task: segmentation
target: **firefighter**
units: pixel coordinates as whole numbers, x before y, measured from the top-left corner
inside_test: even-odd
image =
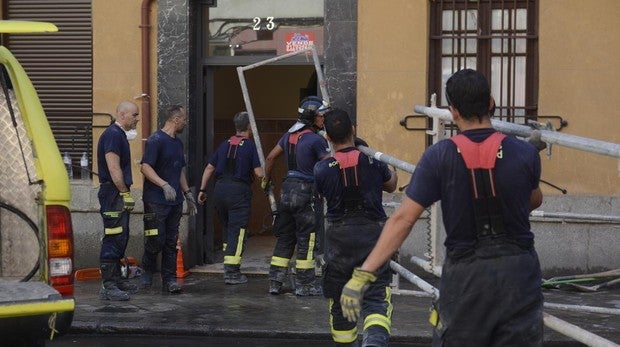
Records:
[[[144,211],[144,252],[142,260],[142,267],[144,271],[141,277],[141,281],[144,287],[151,287],[153,275],[157,267],[157,257],[161,252],[161,267],[162,291],[174,294],[182,292],[182,286],[176,281],[177,243],[179,236],[179,226],[182,215],[184,198],[187,204],[190,217],[196,214],[196,202],[189,188],[184,169],[186,165],[184,154],[183,144],[177,135],[182,133],[187,124],[187,115],[184,107],[180,105],[172,105],[165,108],[162,117],[165,122],[164,126],[149,137],[145,145],[145,149],[141,163],[141,171],[145,177],[143,193]]]
[[[266,158],[265,177],[261,184],[264,190],[269,186],[271,171],[275,161],[280,155],[284,154],[287,169],[287,173],[281,187],[281,193],[278,211],[274,224],[274,233],[277,239],[271,260],[269,278],[269,293],[276,295],[281,293],[291,259],[297,246],[297,254],[295,265],[295,294],[300,296],[321,295],[320,287],[315,284],[316,221],[315,210],[315,198],[313,168],[318,161],[331,155],[325,139],[316,133],[316,129],[322,128],[324,116],[321,110],[328,105],[318,96],[308,96],[299,103],[297,122],[282,136]]]
[[[131,157],[129,144],[128,140],[134,138],[136,126],[139,120],[139,113],[137,105],[129,101],[123,101],[117,106],[115,120],[103,133],[98,141],[97,152],[98,175],[100,183],[98,194],[100,206],[100,213],[103,219],[104,231],[100,253],[100,269],[102,278],[101,299],[122,301],[129,300],[129,294],[137,292],[137,286],[122,279],[120,260],[124,257],[129,238],[129,215],[135,205],[134,200],[130,193],[132,182]]]
[[[425,151],[413,174],[401,206],[387,221],[377,244],[361,267],[355,269],[341,296],[344,316],[353,321],[358,319],[364,290],[377,279],[377,272],[404,241],[425,208],[440,199],[446,235],[446,258],[443,266],[439,299],[434,305],[430,321],[434,328],[433,346],[543,346],[543,301],[540,264],[534,246],[534,236],[530,229],[529,212],[542,204],[542,195],[539,184],[541,170],[540,157],[536,148],[529,143],[496,132],[492,127],[489,111],[492,107],[488,83],[482,74],[469,68],[454,73],[446,83],[446,96],[453,119],[461,133],[453,138],[440,141]]]
[[[354,141],[355,130],[347,112],[339,109],[334,109],[325,114],[325,127],[328,139],[332,144],[335,152],[334,157],[323,160],[316,165],[314,171],[316,190],[325,197],[327,203],[326,222],[326,244],[325,255],[326,266],[323,279],[323,288],[324,296],[329,299],[331,332],[335,345],[352,345],[357,339],[357,323],[349,321],[343,317],[339,300],[343,287],[351,276],[355,267],[360,266],[375,245],[387,217],[382,205],[382,191],[392,192],[396,189],[397,181],[396,171],[391,172],[386,164],[372,159],[356,149]],[[389,285],[391,274],[387,262],[377,272],[377,280],[371,284],[364,294],[365,305],[361,313],[364,320],[363,329],[363,346],[387,346],[391,324],[392,305]]]
[[[247,277],[241,273],[240,268],[248,230],[248,225],[251,213],[251,203],[252,195],[251,184],[253,180],[252,171],[259,180],[264,177],[255,143],[251,138],[252,134],[248,112],[239,112],[233,117],[236,133],[221,144],[211,158],[203,173],[198,198],[199,204],[204,204],[207,198],[206,192],[207,184],[211,177],[215,175],[216,181],[213,193],[214,204],[224,229],[224,283],[230,285],[247,283]]]

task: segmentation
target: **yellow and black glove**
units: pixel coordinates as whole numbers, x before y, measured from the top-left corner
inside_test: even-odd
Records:
[[[261,189],[266,192],[267,194],[272,187],[273,187],[273,183],[270,178],[268,179],[264,177],[261,180]]]
[[[131,196],[129,191],[125,192],[120,192],[120,196],[122,197],[123,201],[123,208],[126,210],[131,212],[134,208],[135,206],[135,202],[133,198]]]
[[[357,322],[360,316],[361,308],[361,304],[364,293],[370,285],[370,283],[375,282],[377,278],[375,274],[361,269],[362,268],[355,268],[351,279],[347,282],[342,291],[340,301],[342,309],[343,315],[350,322]]]

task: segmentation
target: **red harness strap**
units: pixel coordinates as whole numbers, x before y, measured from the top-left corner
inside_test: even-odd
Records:
[[[502,210],[495,184],[494,170],[498,152],[502,142],[506,135],[499,133],[494,133],[482,142],[478,143],[472,141],[462,134],[450,138],[456,145],[470,173],[473,203],[477,229],[479,236],[484,236],[492,234],[502,234],[504,230]]]

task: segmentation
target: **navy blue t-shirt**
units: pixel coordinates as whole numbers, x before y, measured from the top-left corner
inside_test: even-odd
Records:
[[[129,188],[133,184],[132,176],[130,150],[129,144],[124,130],[118,125],[114,123],[107,128],[102,134],[98,142],[97,151],[98,174],[100,183],[104,183],[113,182],[107,164],[105,157],[105,154],[111,152],[117,154],[120,159],[120,165],[123,175],[125,185]]]
[[[295,177],[309,180],[313,180],[313,175],[314,165],[324,157],[330,154],[329,148],[326,140],[321,136],[313,132],[304,133],[299,138],[295,148],[296,154],[296,164],[297,166],[295,170],[288,169],[288,151],[289,137],[291,134],[287,132],[282,136],[278,142],[279,146],[284,149],[284,156],[287,166],[287,177]]]
[[[362,153],[360,153],[358,165],[359,190],[363,199],[364,215],[373,220],[382,220],[386,219],[386,215],[382,205],[382,198],[383,184],[391,179],[392,174],[385,163],[374,160]],[[314,166],[315,185],[317,192],[323,195],[326,199],[327,207],[326,218],[329,220],[336,220],[344,217],[344,186],[342,180],[342,171],[336,159],[332,157],[320,161]],[[356,149],[351,147],[340,151],[341,152],[349,152]]]
[[[145,151],[141,163],[150,165],[161,178],[167,182],[177,191],[176,201],[166,201],[162,188],[145,178],[143,190],[143,201],[146,202],[167,205],[177,205],[183,203],[183,193],[180,186],[180,179],[183,168],[186,166],[183,149],[183,143],[179,138],[170,136],[160,129],[151,135],[148,139],[145,146]]]
[[[455,248],[469,248],[475,244],[476,234],[470,182],[470,175],[460,154],[458,154],[456,144],[447,138],[431,146],[425,151],[414,172],[406,192],[407,196],[426,208],[436,201],[441,200],[443,220],[447,235],[444,244],[449,251]],[[502,206],[504,227],[510,237],[525,244],[532,244],[534,236],[530,230],[529,217],[531,192],[538,187],[541,171],[540,155],[534,146],[513,136],[506,136],[502,142],[495,165],[495,183]],[[482,142],[496,130],[490,129],[465,130],[463,134],[476,143]]]
[[[251,184],[252,180],[252,173],[254,169],[260,167],[260,159],[259,161],[256,145],[252,139],[245,138],[238,144],[235,162],[235,166],[233,176],[236,179]],[[215,177],[220,178],[225,172],[227,161],[227,154],[230,140],[228,139],[221,143],[216,151],[209,160],[209,163],[215,167]]]

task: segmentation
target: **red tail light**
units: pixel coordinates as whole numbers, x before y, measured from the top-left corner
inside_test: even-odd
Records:
[[[50,283],[63,296],[72,296],[74,291],[73,278],[73,258],[74,254],[73,247],[73,236],[70,211],[67,207],[59,205],[50,205],[46,207],[47,228],[48,234],[48,259]]]

